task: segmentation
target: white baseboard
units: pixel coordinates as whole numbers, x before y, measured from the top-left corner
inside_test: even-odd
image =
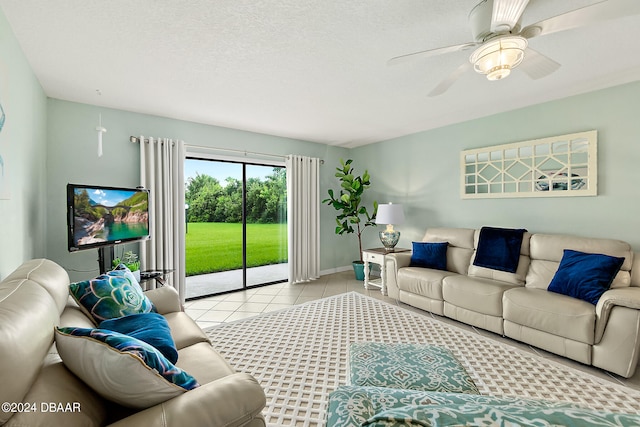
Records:
[[[321,270],[320,275],[326,275],[341,272],[352,270],[353,267],[350,264],[346,266],[337,267],[332,269]]]

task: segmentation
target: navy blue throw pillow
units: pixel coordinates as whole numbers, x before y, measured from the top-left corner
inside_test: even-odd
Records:
[[[420,242],[412,242],[413,248],[410,264],[411,267],[420,267],[431,268],[441,270],[446,270],[446,256],[448,244],[447,242],[438,243]]]
[[[137,339],[151,345],[155,348],[174,365],[178,359],[178,353],[168,323],[164,317],[157,313],[140,313],[112,319],[106,320],[100,323],[99,328],[120,333]]]
[[[614,278],[624,262],[624,258],[608,256],[609,255],[586,253],[565,249],[559,266],[547,290],[583,300],[595,305],[603,293],[608,290]]]

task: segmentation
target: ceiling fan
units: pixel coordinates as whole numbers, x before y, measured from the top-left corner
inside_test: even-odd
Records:
[[[474,41],[462,44],[427,50],[394,57],[387,62],[391,65],[417,58],[425,58],[475,48],[468,60],[460,66],[434,88],[427,96],[433,97],[443,93],[464,73],[472,68],[477,72],[485,75],[490,80],[499,80],[508,76],[514,68],[518,67],[533,79],[540,79],[554,72],[560,67],[559,63],[528,46],[528,40],[535,37],[589,25],[611,19],[619,18],[640,13],[640,0],[607,0],[540,21],[522,28],[520,20],[530,0],[482,0],[468,15]]]

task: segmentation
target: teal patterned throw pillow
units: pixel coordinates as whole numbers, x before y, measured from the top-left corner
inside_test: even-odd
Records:
[[[170,399],[199,386],[195,378],[170,362],[154,347],[137,339],[117,332],[101,329],[77,328],[56,328],[56,346],[65,366],[103,397],[127,407],[146,408]]]
[[[141,288],[129,270],[125,266],[124,270],[114,270],[90,280],[70,284],[70,293],[81,308],[97,324],[105,320],[116,318],[132,314],[156,312],[155,308],[152,303],[144,294]]]

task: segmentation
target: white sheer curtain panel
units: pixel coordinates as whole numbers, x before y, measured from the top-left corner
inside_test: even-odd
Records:
[[[166,276],[170,282],[178,291],[183,303],[185,299],[185,213],[184,188],[184,166],[185,150],[183,141],[164,138],[150,138],[140,137],[141,185],[150,191],[149,205],[150,229],[151,239],[141,244],[141,257],[142,264],[146,270],[173,270],[172,274]],[[157,282],[151,282],[147,285],[155,286]]]
[[[289,281],[293,283],[309,281],[318,278],[320,274],[320,229],[319,208],[320,204],[319,183],[319,159],[303,156],[289,155],[286,159],[287,176],[288,214],[287,220],[288,224],[288,251]]]

